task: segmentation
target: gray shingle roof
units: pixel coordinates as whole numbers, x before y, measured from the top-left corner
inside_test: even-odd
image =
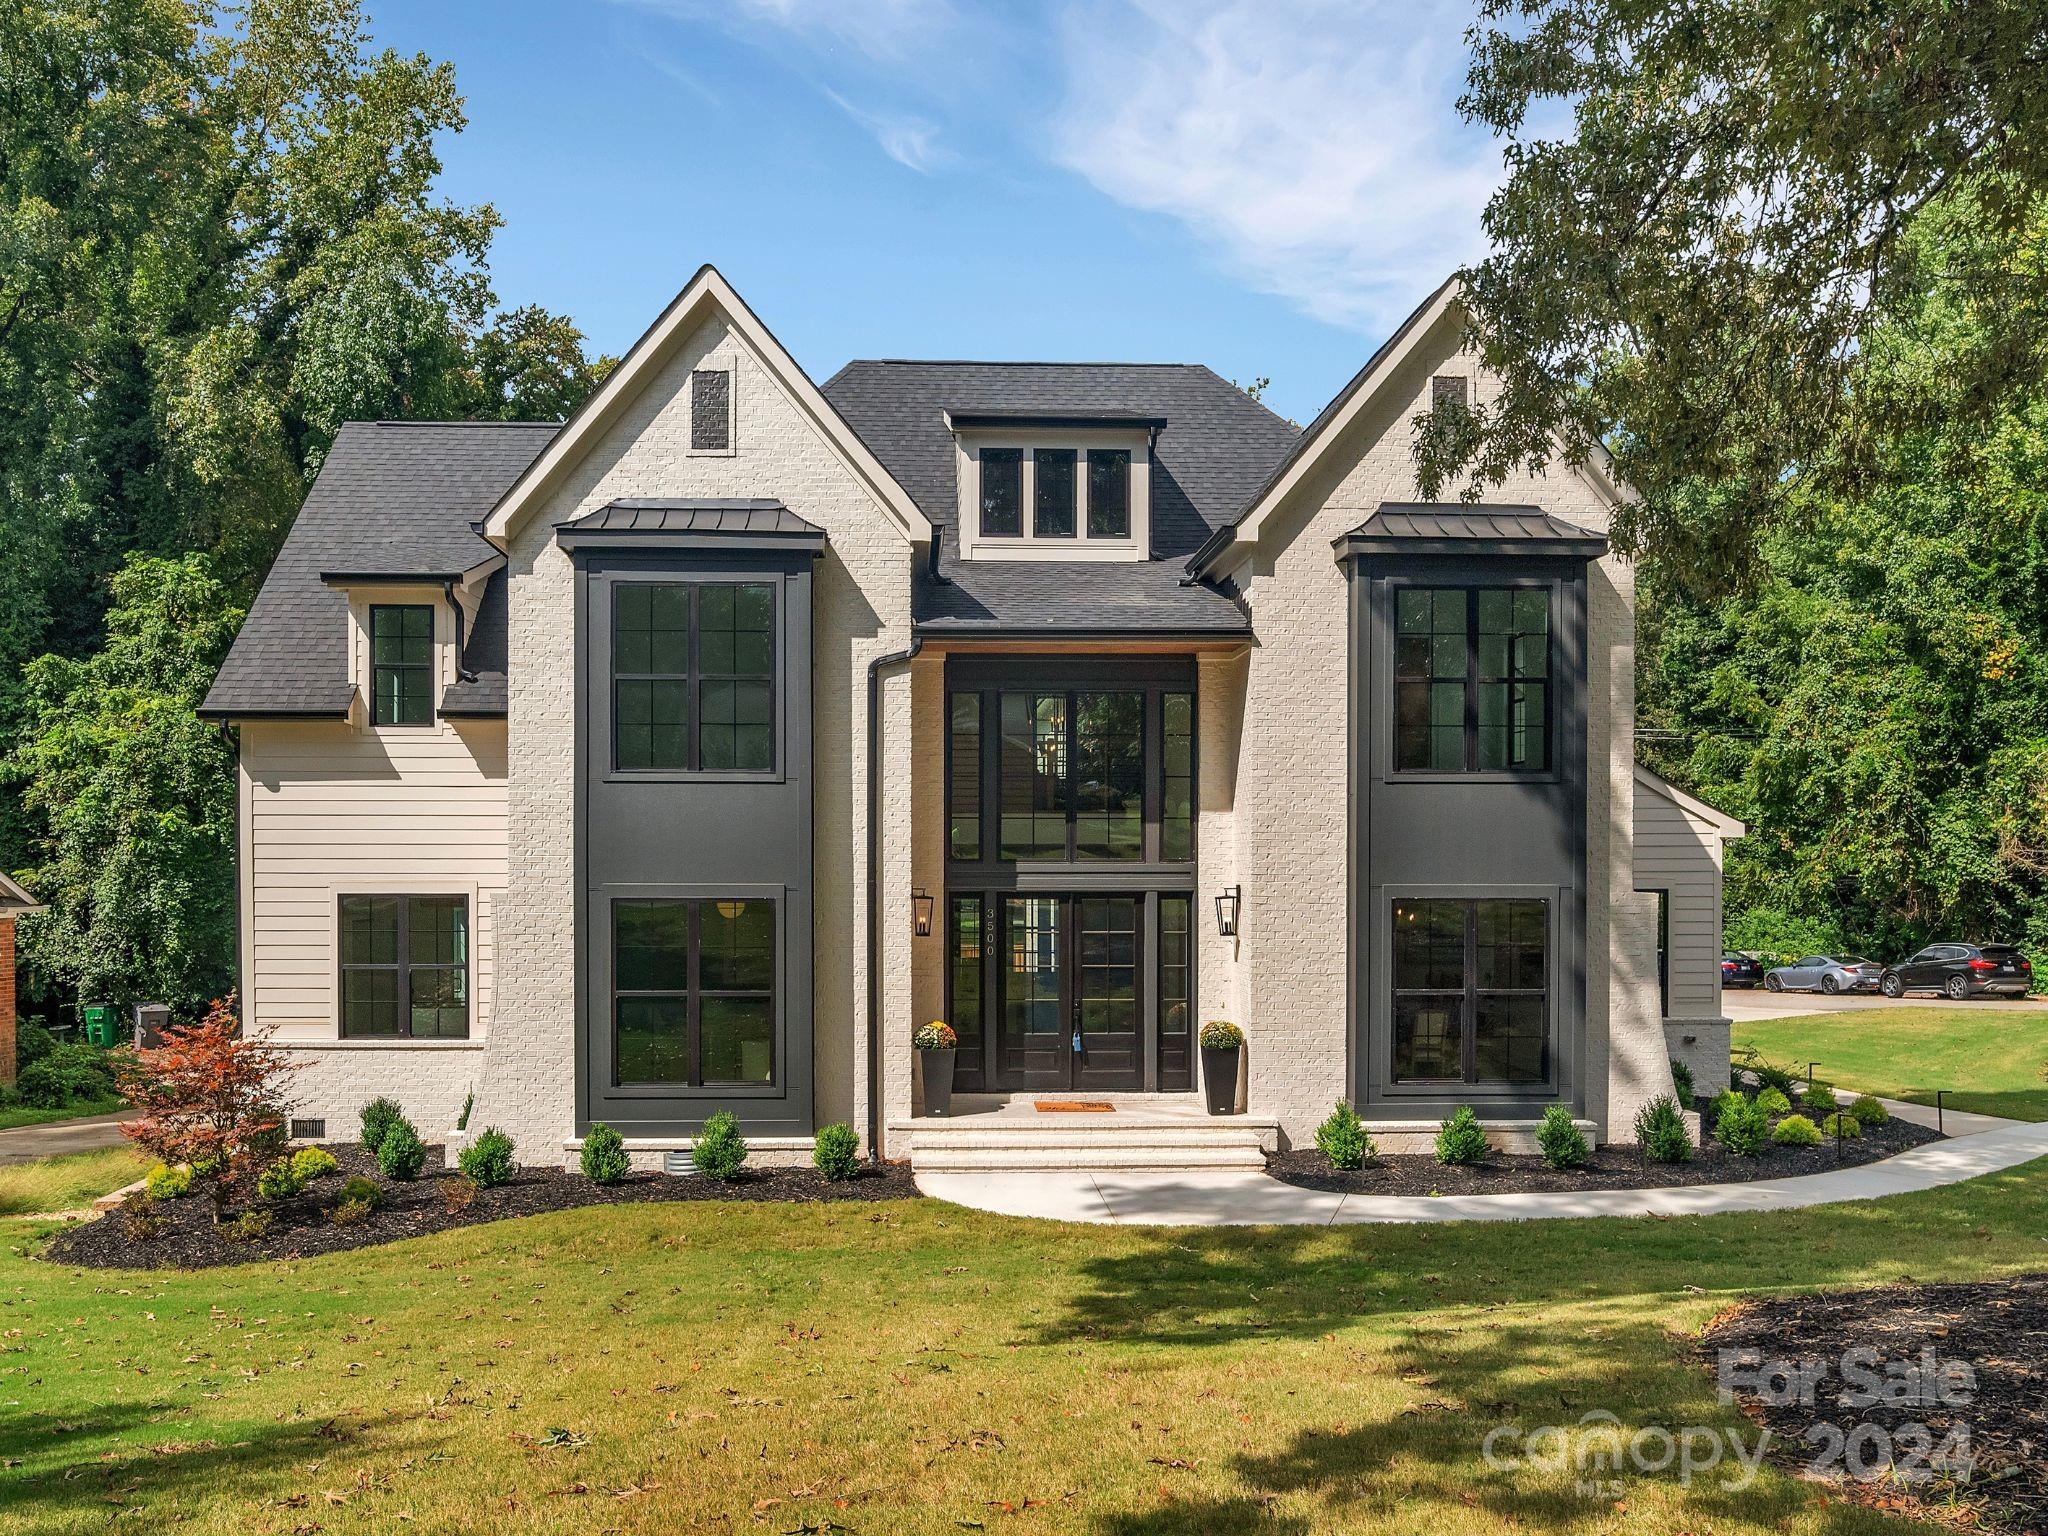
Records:
[[[1200,632],[1245,630],[1250,626],[1235,602],[1212,587],[1181,585],[1181,564],[1251,496],[1294,445],[1298,430],[1205,366],[1178,364],[1089,364],[865,360],[850,363],[823,386],[823,392],[935,525],[956,522],[958,489],[949,417],[1162,420],[1154,445],[1151,561],[1148,565],[961,561],[947,538],[940,566],[951,587],[918,571],[912,605],[919,626],[931,629]]]
[[[474,568],[497,552],[469,527],[483,516],[554,435],[558,424],[354,423],[343,425],[203,707],[208,716],[345,713],[354,694],[348,676],[346,594],[321,580],[326,571],[387,571],[395,575]],[[502,678],[503,621],[500,600],[495,638]],[[493,642],[480,618],[470,650]]]

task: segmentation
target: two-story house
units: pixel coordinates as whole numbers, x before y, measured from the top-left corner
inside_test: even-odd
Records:
[[[959,1118],[1048,1098],[1110,1103],[1095,1140],[1178,1123],[1192,1140],[1301,1141],[1340,1096],[1397,1143],[1464,1103],[1511,1136],[1556,1102],[1611,1139],[1671,1080],[1659,992],[1658,897],[1635,889],[1632,580],[1603,533],[1620,494],[1595,463],[1506,484],[1489,504],[1421,504],[1412,473],[1413,418],[1437,399],[1487,393],[1447,285],[1414,314],[1304,431],[1202,366],[859,360],[817,386],[717,272],[705,267],[566,424],[372,423],[343,428],[205,706],[239,737],[244,1016],[300,1059],[301,1134],[347,1135],[364,1100],[394,1096],[431,1137],[501,1125],[528,1162],[569,1158],[593,1121],[618,1126],[643,1165],[685,1146],[709,1113],[730,1108],[765,1156],[802,1156],[819,1124],[848,1120],[887,1155],[942,1159],[914,1092],[913,1028],[942,1017],[958,1031]],[[1244,1026],[1243,1116],[1225,1124],[1192,1117],[1202,1020]],[[1726,1071],[1716,969],[1685,1038]]]

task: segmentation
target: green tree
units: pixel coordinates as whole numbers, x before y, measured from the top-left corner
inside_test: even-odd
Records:
[[[1548,459],[1560,438],[1573,456],[1609,449],[1640,498],[1615,524],[1623,548],[1654,551],[1690,583],[1722,586],[1748,572],[1754,536],[1786,514],[1816,505],[1801,489],[1818,483],[1851,493],[1884,471],[1878,455],[1897,434],[1959,412],[1987,422],[2010,390],[2048,378],[2048,254],[2032,222],[2048,184],[2048,15],[2035,0],[1896,0],[1823,8],[1798,0],[1482,0],[1464,112],[1506,138],[1508,178],[1484,214],[1492,253],[1463,272],[1478,346],[1505,384],[1499,399],[1426,417],[1418,451],[1426,488],[1478,490],[1522,464]],[[1925,282],[1908,247],[1917,219],[1965,190],[1977,232],[1939,279],[1956,306],[1998,311],[2002,324],[1947,352],[1942,379],[1872,370],[1859,338]]]
[[[1729,930],[1755,948],[1868,947],[1889,955],[1941,936],[2048,942],[2048,392],[2014,387],[1985,411],[1961,399],[1977,386],[1970,362],[1995,347],[2005,317],[1962,294],[1947,277],[2011,249],[2005,237],[1961,204],[1928,212],[1901,240],[1908,290],[1858,340],[1870,386],[1956,396],[1955,410],[1872,438],[1869,476],[1851,493],[1794,476],[1785,489],[1794,512],[1751,553],[1751,592],[1739,597],[1700,598],[1670,566],[1652,559],[1642,581],[1641,743],[1675,777],[1751,823],[1751,834],[1731,847],[1728,869]],[[2048,241],[2048,212],[2029,228],[2032,242]]]
[[[5,765],[39,828],[27,877],[49,908],[19,920],[23,956],[45,977],[58,978],[88,999],[161,1000],[192,1008],[232,985],[236,940],[234,885],[234,754],[220,733],[195,714],[243,616],[201,555],[172,559],[137,557],[114,577],[106,646],[83,662],[47,655],[30,664],[24,681],[21,737]]]

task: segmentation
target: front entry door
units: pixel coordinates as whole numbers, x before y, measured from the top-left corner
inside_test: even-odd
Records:
[[[998,1057],[995,1087],[1015,1091],[1069,1090],[1134,1091],[1143,1087],[1144,1051],[1139,984],[1142,946],[1142,899],[1131,896],[1031,896],[1002,897]]]

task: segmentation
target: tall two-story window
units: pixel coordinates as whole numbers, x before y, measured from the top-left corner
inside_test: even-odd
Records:
[[[615,1074],[620,1085],[687,1084],[765,1084],[774,1081],[776,913],[772,900],[715,899],[620,900],[613,904],[613,1013]]]
[[[339,948],[340,1026],[343,1038],[466,1038],[469,1032],[467,899],[461,896],[345,895],[339,898]]]
[[[425,726],[433,724],[434,617],[431,605],[379,605],[370,607],[372,723],[377,726]]]
[[[1547,587],[1451,588],[1401,587],[1395,593],[1395,706],[1394,765],[1397,770],[1544,772],[1550,768],[1550,595]]]
[[[775,610],[774,588],[766,583],[698,582],[619,582],[613,589],[612,673],[614,766],[621,772],[769,772],[774,764]]]

